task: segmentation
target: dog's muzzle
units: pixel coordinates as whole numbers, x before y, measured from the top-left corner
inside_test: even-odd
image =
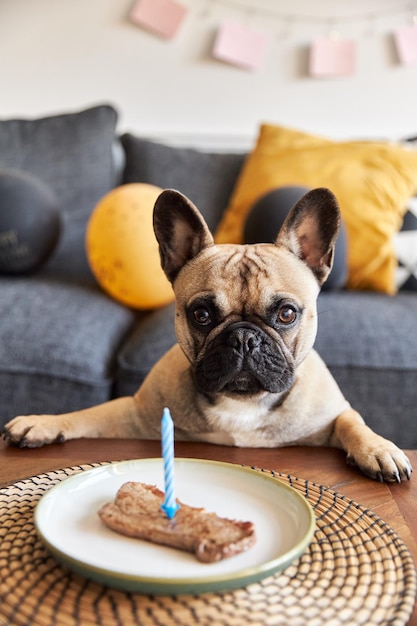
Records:
[[[197,362],[195,369],[195,381],[198,388],[203,392],[209,393],[218,392],[253,395],[262,391],[278,393],[288,390],[294,382],[294,364],[290,355],[284,353],[285,347],[276,341],[264,331],[254,324],[247,322],[238,322],[230,325],[215,338],[207,347],[203,355]]]

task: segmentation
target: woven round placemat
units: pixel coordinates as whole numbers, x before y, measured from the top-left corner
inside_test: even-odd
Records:
[[[23,480],[0,490],[0,626],[132,626],[242,626],[247,625],[268,626],[283,625],[287,626],[392,625],[406,625],[416,601],[417,578],[411,554],[396,533],[377,515],[340,494],[308,481],[263,470],[289,484],[304,495],[313,507],[317,518],[317,530],[310,546],[303,556],[282,572],[239,590],[217,594],[211,593],[194,596],[148,596],[114,590],[77,576],[59,564],[40,542],[33,523],[33,510],[40,497],[56,483],[73,474],[100,465],[91,464],[54,471]]]

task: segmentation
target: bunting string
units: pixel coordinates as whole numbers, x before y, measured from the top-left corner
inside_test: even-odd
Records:
[[[389,6],[376,9],[362,9],[358,11],[352,11],[348,13],[330,13],[326,11],[321,15],[311,13],[284,10],[277,8],[272,8],[260,5],[259,2],[246,2],[243,0],[206,0],[206,7],[203,11],[208,15],[209,8],[218,5],[234,10],[239,13],[262,17],[269,19],[274,18],[284,21],[303,23],[326,24],[336,22],[342,22],[349,23],[379,19],[396,16],[409,15],[411,21],[417,22],[417,2],[410,2],[409,0],[404,2],[394,2]]]

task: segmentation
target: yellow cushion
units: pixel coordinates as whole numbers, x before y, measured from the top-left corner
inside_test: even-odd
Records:
[[[249,210],[255,201],[272,189],[286,185],[304,185],[310,187],[327,187],[333,191],[339,202],[347,231],[348,247],[348,287],[356,289],[371,289],[391,294],[395,292],[394,276],[396,264],[395,252],[392,241],[396,232],[400,229],[408,198],[417,191],[417,152],[387,143],[361,142],[336,142],[294,130],[270,125],[262,125],[255,148],[246,160],[227,209],[216,233],[216,242],[221,243],[238,243],[242,241],[243,224]]]

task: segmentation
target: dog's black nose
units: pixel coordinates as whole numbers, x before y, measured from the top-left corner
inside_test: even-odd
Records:
[[[241,327],[234,330],[229,334],[228,338],[228,342],[229,346],[240,353],[244,355],[253,353],[256,348],[261,344],[261,339],[254,329],[245,327]]]

